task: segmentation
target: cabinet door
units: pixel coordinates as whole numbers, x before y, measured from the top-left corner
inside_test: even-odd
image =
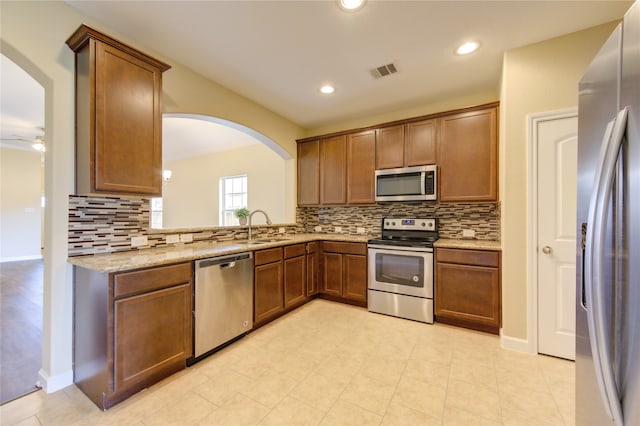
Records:
[[[376,143],[376,169],[386,169],[402,167],[404,166],[404,126],[402,125],[395,126],[378,129],[378,135]]]
[[[332,137],[334,138],[322,139],[320,142],[320,198],[321,204],[346,204],[346,149],[345,136]]]
[[[320,157],[319,150],[319,141],[316,140],[297,144],[298,162],[298,206],[317,205],[320,203],[319,174],[319,161]]]
[[[438,157],[440,194],[439,201],[496,201],[498,196],[497,169],[498,165],[497,146],[497,120],[496,107],[491,109],[455,114],[440,119],[440,133]]]
[[[283,310],[283,262],[280,261],[255,267],[254,274],[254,324],[267,319]]]
[[[344,280],[343,297],[358,301],[367,301],[367,256],[345,254],[343,257],[344,267]]]
[[[342,254],[336,253],[323,253],[323,287],[322,292],[326,294],[337,296],[342,296],[342,285],[343,273]]]
[[[140,382],[160,376],[169,369],[174,368],[177,363],[183,363],[191,354],[191,284],[181,285],[117,300],[114,304],[114,340],[115,354],[114,367],[115,391],[120,392]]]
[[[347,203],[352,204],[371,204],[375,202],[375,154],[376,132],[373,130],[347,135]]]
[[[287,308],[290,306],[300,303],[306,299],[306,292],[305,271],[306,267],[305,262],[305,255],[284,260],[284,307]]]
[[[159,69],[124,52],[101,42],[96,40],[95,107],[95,148],[94,157],[81,161],[91,161],[95,170],[95,191],[160,195],[162,187],[162,144],[161,139],[162,133],[161,116],[162,74]]]
[[[472,323],[494,326],[496,331],[500,324],[500,284],[499,268],[443,263],[436,263],[435,303],[435,313],[437,317],[443,317],[461,320]]]
[[[425,121],[410,123],[406,125],[405,154],[405,166],[418,166],[423,165],[436,164],[436,123],[434,119]]]
[[[306,292],[307,296],[312,296],[318,293],[318,284],[319,260],[318,243],[307,243],[306,268]]]

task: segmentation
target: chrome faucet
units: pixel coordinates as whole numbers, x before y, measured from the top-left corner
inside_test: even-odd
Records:
[[[252,227],[251,225],[252,221],[252,217],[255,213],[259,212],[263,214],[265,216],[267,224],[271,226],[272,223],[266,212],[262,210],[258,209],[250,213],[248,217],[248,240],[252,240]]]

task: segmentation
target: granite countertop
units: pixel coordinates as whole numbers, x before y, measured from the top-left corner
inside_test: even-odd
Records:
[[[467,239],[438,239],[434,244],[434,248],[448,248],[467,249],[486,250],[501,251],[501,245],[500,241],[485,240]]]
[[[82,256],[69,257],[68,262],[76,266],[107,273],[118,272],[173,263],[183,262],[224,255],[258,250],[292,244],[322,240],[352,242],[366,242],[372,237],[368,235],[311,234],[292,234],[272,238],[281,238],[276,241],[261,243],[249,243],[245,240],[236,240],[220,242],[214,241],[207,241],[188,244],[180,244],[156,248]]]

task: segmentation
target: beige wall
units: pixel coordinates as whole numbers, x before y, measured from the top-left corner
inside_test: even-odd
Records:
[[[470,94],[463,94],[453,95],[444,99],[434,100],[433,102],[421,104],[413,107],[394,110],[355,119],[349,119],[336,122],[326,126],[309,129],[305,132],[305,137],[317,136],[345,130],[355,129],[409,118],[416,117],[493,102],[499,100],[499,88],[497,84],[495,90],[491,90]]]
[[[589,29],[509,51],[504,54],[501,96],[501,179],[503,271],[502,277],[503,305],[503,336],[515,339],[528,340],[533,336],[527,336],[527,320],[530,301],[527,300],[527,265],[528,255],[527,226],[531,219],[528,215],[528,168],[526,120],[528,114],[577,107],[578,93],[578,82],[584,71],[616,24],[610,23]]]
[[[48,208],[45,213],[45,264],[43,316],[43,368],[40,373],[42,383],[46,390],[55,390],[72,383],[72,269],[67,263],[67,233],[68,195],[74,192],[74,55],[64,42],[81,23],[86,23],[169,63],[174,67],[164,75],[164,110],[168,112],[180,112],[215,116],[239,123],[263,134],[281,146],[295,158],[295,139],[304,135],[301,128],[267,109],[208,80],[175,62],[145,48],[87,17],[81,15],[63,2],[0,1],[1,52],[24,69],[45,88],[45,124],[48,149],[45,156],[45,190]],[[287,176],[290,194],[295,194],[294,160],[288,160]],[[293,195],[288,196],[287,202],[292,210],[295,201]]]
[[[285,160],[262,144],[249,147],[185,159],[165,164],[165,168],[172,169],[172,180],[163,185],[163,228],[213,227],[219,225],[219,179],[224,176],[246,174],[248,183],[248,206],[250,210],[261,209],[266,211],[273,223],[295,223],[295,212],[285,211]],[[264,217],[256,214],[253,223],[264,223]]]
[[[34,150],[29,151],[4,148],[0,148],[0,262],[17,260],[36,259],[41,257],[41,217],[42,213],[41,202],[42,171],[41,154]]]

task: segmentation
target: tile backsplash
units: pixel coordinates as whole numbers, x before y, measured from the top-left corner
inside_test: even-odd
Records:
[[[323,233],[334,233],[335,227],[342,228],[341,234],[356,234],[359,227],[364,228],[366,234],[379,235],[382,217],[405,217],[438,218],[440,238],[462,238],[462,229],[471,229],[475,231],[475,238],[482,240],[500,240],[500,203],[446,203],[440,204],[432,202],[398,202],[396,203],[381,203],[371,206],[302,207],[297,209],[296,222],[305,225],[305,232],[314,232],[315,227],[320,226]]]
[[[137,249],[167,246],[165,239],[167,235],[185,232],[192,234],[194,242],[210,240],[224,241],[247,238],[247,227],[225,227],[197,230],[149,230],[150,207],[148,199],[70,195],[69,200],[69,256],[74,256],[132,250],[131,237],[147,236],[148,244]],[[434,217],[439,219],[440,238],[461,238],[463,229],[473,229],[478,240],[500,240],[500,203],[453,203],[439,204],[431,202],[406,202],[401,203],[383,203],[372,206],[298,207],[296,211],[296,224],[284,225],[286,233],[315,233],[317,226],[321,227],[321,233],[335,233],[335,227],[341,228],[340,234],[358,235],[358,228],[364,228],[365,234],[374,236],[379,235],[381,220],[385,216],[406,217]],[[274,235],[282,225],[255,227],[256,236],[264,237]]]

